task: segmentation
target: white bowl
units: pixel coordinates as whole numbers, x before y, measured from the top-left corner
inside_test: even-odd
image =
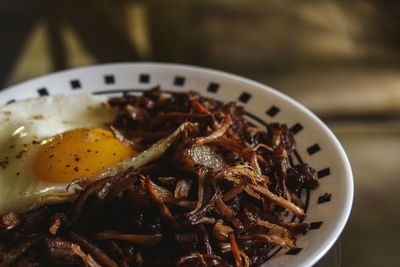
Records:
[[[238,101],[241,105],[245,106],[249,119],[262,127],[265,122],[277,121],[288,125],[295,134],[298,156],[305,162],[316,168],[320,184],[316,190],[312,190],[310,194],[304,193],[302,197],[308,204],[306,222],[311,223],[312,228],[307,235],[299,237],[297,244],[300,249],[288,251],[282,250],[275,250],[268,262],[262,266],[310,266],[317,262],[328,250],[334,243],[342,231],[349,216],[352,204],[353,194],[353,182],[351,168],[345,153],[339,142],[330,130],[312,113],[302,105],[285,95],[267,86],[245,78],[219,71],[196,67],[173,64],[147,63],[122,63],[87,67],[59,72],[34,79],[6,89],[0,92],[0,106],[17,100],[40,95],[67,93],[67,94],[86,93],[117,95],[124,91],[140,92],[157,85],[168,91],[180,91],[195,90],[203,95],[224,101]]]

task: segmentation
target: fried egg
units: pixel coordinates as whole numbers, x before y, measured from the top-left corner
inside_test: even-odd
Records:
[[[119,162],[131,157],[134,153],[129,146],[115,138],[105,125],[115,119],[116,113],[107,103],[107,99],[101,96],[81,95],[59,95],[25,100],[0,107],[0,214],[11,211],[21,212],[38,207],[42,205],[65,201],[73,198],[74,192],[66,192],[66,187],[72,180],[82,177],[88,177],[92,179]]]

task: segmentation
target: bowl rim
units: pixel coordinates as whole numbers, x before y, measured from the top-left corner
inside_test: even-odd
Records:
[[[341,144],[331,130],[313,112],[296,100],[289,96],[265,84],[242,76],[219,70],[203,67],[177,63],[151,62],[116,62],[114,63],[98,64],[69,69],[54,72],[30,79],[5,88],[0,91],[0,95],[6,91],[13,90],[39,80],[48,78],[52,76],[60,75],[80,71],[91,70],[97,68],[105,68],[121,66],[129,67],[130,66],[141,66],[151,68],[161,67],[162,68],[172,68],[191,71],[220,76],[231,80],[243,82],[250,86],[259,88],[265,90],[278,97],[300,110],[311,119],[318,124],[318,125],[333,143],[339,153],[340,159],[340,164],[344,167],[346,191],[344,202],[344,210],[339,214],[336,226],[329,236],[318,249],[311,254],[304,264],[311,266],[321,259],[333,245],[339,237],[343,230],[349,218],[353,204],[354,192],[354,180],[349,160]]]

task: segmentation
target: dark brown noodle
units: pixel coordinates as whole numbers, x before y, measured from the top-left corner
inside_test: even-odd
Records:
[[[318,184],[312,168],[306,164],[295,163],[293,156],[295,140],[285,124],[270,123],[266,129],[256,128],[244,119],[244,109],[232,102],[226,104],[201,96],[194,92],[166,95],[158,88],[144,92],[141,96],[125,94],[121,97],[110,99],[109,104],[118,110],[118,116],[110,128],[116,137],[139,152],[148,148],[154,143],[168,136],[184,123],[188,123],[165,154],[160,155],[159,159],[137,169],[131,168],[93,182],[83,179],[75,180],[70,186],[83,188],[74,202],[47,206],[21,214],[9,213],[0,217],[0,266],[214,266],[257,266],[266,261],[269,252],[276,247],[287,249],[296,248],[296,236],[307,232],[308,224],[300,222],[306,216],[300,196],[304,189],[314,189]]]

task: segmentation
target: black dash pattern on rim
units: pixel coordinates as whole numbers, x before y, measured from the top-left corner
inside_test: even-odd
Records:
[[[220,85],[216,83],[212,82],[208,85],[207,90],[207,92],[213,93],[217,93],[219,89]]]
[[[79,80],[77,79],[73,80],[71,80],[70,83],[72,89],[75,90],[76,90],[81,88],[81,84]]]
[[[176,76],[174,80],[174,85],[177,86],[183,86],[185,82],[185,78],[181,76]]]
[[[37,91],[40,97],[41,96],[48,96],[49,94],[48,90],[47,89],[43,87],[44,88],[39,88]]]
[[[7,105],[11,104],[12,103],[16,102],[16,100],[15,99],[11,99],[7,101],[6,104]]]
[[[319,180],[320,179],[330,175],[330,168],[325,168],[320,170],[317,172],[317,176]]]
[[[105,84],[115,84],[115,79],[114,75],[106,75],[105,74],[104,79]]]
[[[309,225],[309,230],[315,230],[320,228],[323,223],[323,221],[320,221],[316,222],[311,222]]]
[[[142,83],[149,83],[150,81],[150,75],[148,74],[140,74],[139,78],[139,82]]]
[[[303,126],[299,123],[294,124],[291,128],[290,126],[290,132],[294,135],[296,135],[298,133],[302,130],[303,130]]]
[[[243,103],[247,103],[251,98],[252,97],[251,94],[250,94],[246,92],[242,92],[238,99],[239,101]]]
[[[318,204],[326,203],[327,202],[331,201],[331,197],[332,197],[331,193],[326,193],[324,194],[320,196],[319,196],[318,200]]]
[[[321,149],[319,145],[317,144],[315,144],[307,148],[307,151],[310,156],[320,151]]]
[[[286,255],[296,255],[304,248],[293,248],[289,250],[286,252]]]
[[[271,117],[275,117],[280,111],[280,109],[274,105],[272,105],[266,112],[267,115]]]

